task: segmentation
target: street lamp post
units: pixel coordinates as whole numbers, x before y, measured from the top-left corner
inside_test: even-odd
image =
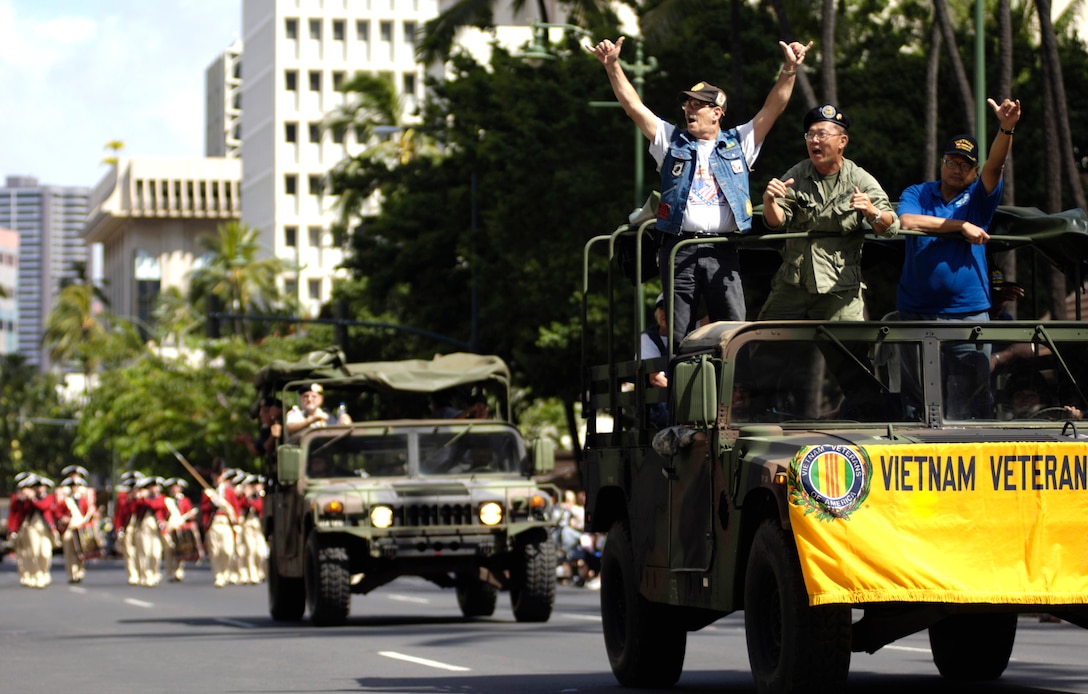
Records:
[[[521,56],[531,64],[538,65],[545,60],[553,60],[557,57],[548,49],[547,33],[550,28],[555,28],[573,32],[581,38],[591,38],[591,33],[584,28],[569,24],[557,24],[541,22],[534,22],[532,26],[533,42],[529,50]],[[645,75],[657,69],[658,63],[654,56],[646,57],[644,51],[644,40],[637,36],[634,40],[635,48],[635,61],[630,63],[621,59],[620,66],[632,76],[632,83],[640,100],[644,94]],[[641,209],[643,203],[645,146],[642,134],[636,123],[633,130],[634,162],[633,195],[633,210]],[[637,304],[639,308],[636,320],[640,331],[645,330],[645,315],[641,308],[644,302],[644,292],[642,284],[637,282]],[[592,107],[620,107],[617,101],[592,101],[588,104]],[[641,239],[636,239],[636,243],[641,243]]]

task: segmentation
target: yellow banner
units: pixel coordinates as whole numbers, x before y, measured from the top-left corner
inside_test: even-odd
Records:
[[[790,517],[811,605],[892,601],[1057,605],[1088,603],[1088,443],[1038,443],[1004,442],[1000,443],[883,445],[862,447],[834,445],[804,447],[791,462],[788,476]]]

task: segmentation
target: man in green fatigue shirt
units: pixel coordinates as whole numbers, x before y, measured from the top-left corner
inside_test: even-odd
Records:
[[[886,193],[874,177],[843,155],[849,136],[850,118],[831,104],[811,109],[804,118],[804,137],[809,157],[788,170],[781,179],[772,178],[763,194],[764,220],[768,231],[791,232],[812,231],[829,233],[820,236],[787,240],[782,251],[783,262],[772,281],[771,292],[759,315],[759,320],[780,319],[864,320],[863,283],[860,263],[864,236],[870,229],[879,235],[892,236],[898,233],[899,221]]]

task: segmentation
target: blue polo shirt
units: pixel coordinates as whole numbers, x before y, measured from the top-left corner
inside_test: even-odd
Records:
[[[905,253],[903,269],[897,292],[897,307],[899,311],[926,314],[969,314],[987,311],[990,305],[989,275],[984,244],[971,244],[959,234],[905,236]],[[951,201],[945,202],[940,192],[940,180],[909,186],[901,195],[897,210],[898,215],[915,214],[968,221],[986,230],[1002,197],[1003,178],[988,195],[979,178]]]

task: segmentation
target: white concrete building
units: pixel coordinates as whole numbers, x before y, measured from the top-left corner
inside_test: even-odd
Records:
[[[241,190],[243,222],[261,231],[267,251],[297,268],[282,279],[285,293],[296,296],[304,313],[315,314],[330,297],[333,280],[346,274],[335,268],[343,262],[346,238],[334,238],[329,228],[336,219],[332,198],[322,194],[325,176],[339,161],[362,150],[350,132],[339,140],[321,129],[326,116],[344,102],[339,86],[357,70],[391,74],[403,98],[404,116],[409,123],[423,97],[424,66],[415,61],[416,41],[424,24],[443,8],[439,0],[243,0],[240,87],[236,67],[237,44],[208,68],[208,153],[231,153],[233,139],[240,137],[244,170]],[[496,4],[497,37],[506,44],[521,45],[531,40],[530,24],[536,17],[536,4],[528,4],[521,16],[511,17],[508,4]],[[492,36],[471,29],[460,34],[459,43],[482,57]],[[240,105],[240,131],[228,125],[235,114],[234,105]],[[560,16],[555,0],[546,0],[550,18]]]
[[[50,365],[48,351],[41,345],[45,322],[64,283],[78,277],[77,264],[87,263],[87,250],[80,233],[87,213],[88,188],[40,185],[35,177],[23,176],[8,176],[4,187],[0,187],[0,225],[19,234],[19,254],[17,293],[18,313],[18,351],[30,363],[46,370]]]
[[[239,157],[241,145],[241,62],[242,42],[237,40],[206,69],[206,112],[205,155],[211,157]]]
[[[19,234],[9,229],[0,228],[0,354],[12,354],[18,352],[18,309],[16,300],[19,263]]]
[[[93,190],[84,236],[87,244],[101,244],[105,295],[112,313],[149,322],[157,297],[167,287],[176,287],[187,293],[190,271],[204,251],[198,240],[202,234],[215,234],[220,224],[240,220],[241,162],[235,158],[138,157],[121,159]]]

